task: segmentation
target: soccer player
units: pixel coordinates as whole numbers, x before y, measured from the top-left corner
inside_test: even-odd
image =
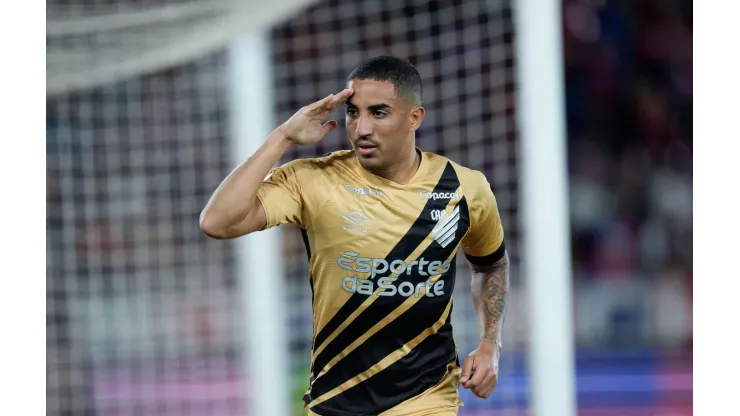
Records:
[[[421,102],[421,77],[411,64],[396,57],[382,56],[364,61],[349,75],[345,90],[302,108],[272,132],[258,151],[226,177],[201,213],[200,226],[211,238],[228,239],[287,223],[300,225],[309,258],[309,275],[313,296],[314,331],[310,385],[303,399],[311,415],[456,415],[460,402],[457,389],[460,384],[482,398],[489,397],[497,384],[502,328],[508,292],[508,257],[496,201],[484,174],[459,165],[442,156],[420,150],[415,143],[415,133],[426,114]],[[474,270],[472,293],[482,328],[480,346],[467,357],[460,368],[451,325],[452,293],[455,281],[455,257],[461,247]],[[352,150],[337,151],[320,158],[298,159],[273,169],[290,146],[311,146],[337,127],[335,121],[323,121],[343,102],[346,108],[345,121]]]

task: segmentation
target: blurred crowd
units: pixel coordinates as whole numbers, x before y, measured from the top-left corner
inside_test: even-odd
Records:
[[[692,2],[680,0],[635,1],[627,0],[565,0],[563,11],[570,171],[573,260],[576,284],[582,292],[578,295],[577,326],[586,338],[627,345],[656,344],[691,346],[692,243]],[[595,321],[609,321],[609,326],[599,327]]]

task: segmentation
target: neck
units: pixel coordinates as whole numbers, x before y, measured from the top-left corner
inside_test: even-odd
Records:
[[[421,156],[417,151],[415,145],[401,158],[393,164],[383,169],[380,169],[370,172],[376,175],[392,181],[402,185],[404,185],[411,181],[411,180],[419,168],[421,161]]]

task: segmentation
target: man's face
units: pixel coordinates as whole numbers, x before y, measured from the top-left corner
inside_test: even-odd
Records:
[[[381,170],[389,167],[408,156],[408,149],[414,147],[414,132],[420,123],[423,116],[423,109],[415,106],[406,98],[397,96],[393,84],[386,81],[364,80],[353,80],[348,83],[348,88],[352,88],[355,92],[347,101],[346,105],[345,122],[350,141],[361,165],[365,168],[371,170]]]

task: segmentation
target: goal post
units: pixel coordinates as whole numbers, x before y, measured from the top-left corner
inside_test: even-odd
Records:
[[[289,352],[286,334],[287,323],[284,305],[285,288],[282,255],[282,229],[274,228],[251,234],[235,240],[235,269],[239,277],[242,303],[246,317],[243,350],[245,381],[248,385],[251,399],[247,407],[251,415],[285,416],[289,414],[289,391],[286,382],[290,380]],[[238,165],[255,153],[275,127],[274,105],[271,71],[270,40],[268,30],[254,29],[235,38],[229,46],[227,64],[230,122],[230,152],[233,165]]]
[[[561,26],[561,2],[557,0],[519,0],[515,2],[516,48],[518,87],[517,115],[519,122],[521,198],[520,204],[522,226],[525,230],[522,237],[522,268],[527,290],[531,333],[529,352],[531,391],[531,408],[535,416],[572,416],[576,415],[574,364],[574,344],[568,198],[564,97],[564,87]]]

